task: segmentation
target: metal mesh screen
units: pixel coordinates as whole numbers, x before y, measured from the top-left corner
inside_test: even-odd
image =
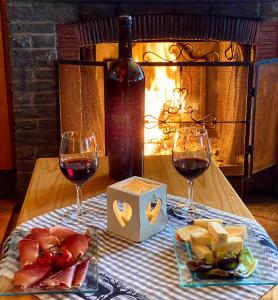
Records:
[[[182,122],[189,123],[202,119],[204,125],[208,128],[211,141],[213,157],[223,169],[227,175],[243,175],[243,170],[245,135],[245,123],[248,71],[248,67],[243,66],[144,66],[146,81],[145,122],[145,155],[156,155],[171,154],[173,132]],[[60,64],[60,98],[61,132],[77,129],[91,130],[96,132],[100,152],[104,154],[105,145],[104,76],[103,66]],[[216,124],[212,123],[216,117]],[[163,71],[164,75],[157,73]]]
[[[104,74],[103,67],[97,66],[71,65],[69,64],[60,64],[59,67],[60,118],[61,132],[72,130],[86,130],[95,131],[97,140],[99,147],[100,155],[104,155],[105,144],[104,115]]]
[[[258,63],[257,68],[257,75],[256,73],[257,81],[256,86],[257,90],[256,103],[255,128],[254,150],[253,171],[255,173],[268,167],[278,164],[278,145],[277,141],[278,123],[278,59],[270,60],[264,62]]]

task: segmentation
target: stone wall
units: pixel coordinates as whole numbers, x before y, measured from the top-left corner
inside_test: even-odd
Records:
[[[278,3],[269,0],[255,1],[248,1],[234,0],[227,3],[218,1],[186,1],[178,0],[172,1],[160,0],[144,1],[128,0],[122,1],[112,0],[108,1],[56,0],[7,0],[7,7],[10,36],[10,54],[12,70],[12,81],[14,116],[14,130],[16,150],[16,161],[18,177],[18,194],[20,199],[24,196],[36,159],[40,157],[58,156],[58,122],[57,95],[57,78],[55,72],[55,60],[57,56],[55,27],[57,23],[75,22],[81,20],[97,17],[112,17],[120,14],[173,13],[222,15],[270,19],[278,18]]]

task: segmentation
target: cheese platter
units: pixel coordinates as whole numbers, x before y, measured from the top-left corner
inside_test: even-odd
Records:
[[[226,224],[220,219],[194,219],[191,224],[181,227],[169,226],[171,236],[179,274],[179,283],[181,287],[223,286],[246,285],[272,285],[277,284],[278,278],[278,274],[272,265],[265,252],[262,246],[257,239],[251,227],[244,224]]]

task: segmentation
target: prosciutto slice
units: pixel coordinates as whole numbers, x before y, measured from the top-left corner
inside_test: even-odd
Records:
[[[49,234],[56,236],[61,242],[70,237],[77,234],[78,233],[74,231],[67,228],[57,226],[53,226],[55,227],[50,228],[49,232],[51,233]]]
[[[72,287],[78,287],[82,286],[83,283],[86,277],[89,265],[90,259],[90,258],[88,259],[83,261],[77,265],[74,277],[72,284]]]
[[[76,268],[76,264],[75,264],[63,270],[61,270],[56,273],[52,275],[48,278],[44,280],[40,283],[40,287],[49,288],[71,288],[73,280],[75,273]]]
[[[49,274],[52,270],[52,266],[50,265],[26,265],[21,269],[16,272],[13,279],[13,282],[16,287],[23,288],[25,289],[33,285]]]
[[[44,249],[48,249],[55,246],[58,246],[60,243],[59,239],[57,237],[50,234],[46,232],[41,231],[36,231],[33,233],[31,233],[24,238],[35,240],[38,241],[41,248]]]
[[[33,234],[41,233],[45,233],[49,234],[49,228],[32,228],[30,233]]]
[[[19,259],[20,265],[21,267],[28,264],[32,264],[35,263],[39,255],[39,242],[35,240],[28,239],[24,239],[19,242]]]
[[[73,257],[75,260],[76,261],[86,252],[89,246],[88,238],[81,234],[76,234],[73,236],[71,236],[62,242],[61,247],[62,249],[66,249],[70,251],[72,253]]]

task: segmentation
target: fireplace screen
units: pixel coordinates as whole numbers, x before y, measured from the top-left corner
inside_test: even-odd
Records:
[[[139,43],[135,45],[142,49],[142,59],[138,58],[145,74],[146,82],[144,149],[145,155],[171,155],[172,143],[172,138],[176,128],[185,125],[201,124],[208,129],[212,148],[212,157],[226,175],[246,175],[248,170],[248,153],[246,149],[249,144],[251,109],[248,99],[252,75],[251,63],[230,61],[220,62],[217,52],[206,49],[205,53],[199,53],[197,58],[178,57],[179,52],[167,44],[168,56],[164,56],[153,51],[146,51],[145,45]],[[106,57],[113,56],[110,52],[104,56],[105,51],[97,51],[96,59],[99,61],[60,61],[59,68],[61,131],[80,129],[96,131],[100,151],[104,156],[105,150],[105,76],[110,60]]]

